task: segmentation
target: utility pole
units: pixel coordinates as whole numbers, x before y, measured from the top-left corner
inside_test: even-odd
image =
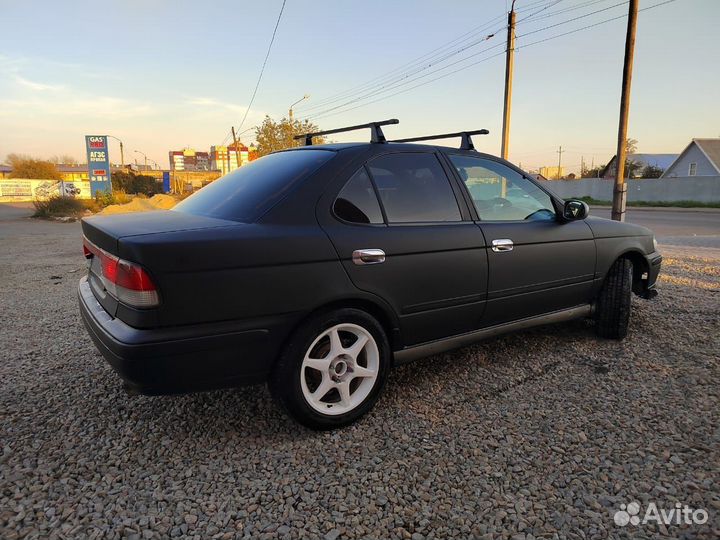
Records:
[[[234,126],[232,126],[231,129],[233,139],[236,153],[236,163],[238,169],[241,165],[239,148],[238,141],[235,130]]]
[[[558,163],[557,176],[557,180],[560,180],[561,174],[561,157],[563,152],[562,147],[563,146],[560,146],[558,151],[556,152],[559,154]]]
[[[501,157],[507,160],[509,151],[510,123],[514,59],[515,39],[515,25],[516,15],[514,9],[515,0],[513,0],[508,18],[508,23],[506,53],[505,89],[504,100],[503,123],[501,151]]]
[[[627,195],[627,185],[625,181],[626,144],[627,136],[627,130],[633,63],[635,39],[637,26],[638,0],[630,0],[627,31],[626,37],[621,99],[617,147],[616,156],[617,169],[613,193],[612,220],[625,221]]]

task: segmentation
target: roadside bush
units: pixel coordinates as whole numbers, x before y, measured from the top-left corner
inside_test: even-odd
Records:
[[[94,199],[84,201],[85,207],[92,212],[96,213],[108,206],[118,204],[120,205],[128,203],[134,198],[123,191],[119,190],[111,193],[101,192],[97,193]]]
[[[112,176],[112,182],[113,190],[131,194],[143,194],[149,196],[160,193],[162,193],[162,183],[153,177],[145,175],[137,175],[132,172],[115,172]]]
[[[54,217],[75,216],[75,217],[83,215],[86,209],[85,204],[81,200],[70,197],[57,195],[45,200],[37,200],[33,201],[35,209],[34,217],[47,218]]]

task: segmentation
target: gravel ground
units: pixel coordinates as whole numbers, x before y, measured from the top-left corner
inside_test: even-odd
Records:
[[[634,300],[630,336],[623,342],[596,339],[588,322],[580,321],[514,334],[396,369],[376,410],[353,427],[328,434],[301,429],[282,415],[263,386],[176,397],[129,397],[84,332],[76,306],[75,287],[84,270],[78,225],[25,221],[0,226],[0,537],[111,538],[410,538],[718,538],[720,534],[720,249],[665,247],[666,263],[655,301]],[[632,500],[670,510],[676,502],[707,510],[710,519],[704,525],[614,525],[613,514]]]

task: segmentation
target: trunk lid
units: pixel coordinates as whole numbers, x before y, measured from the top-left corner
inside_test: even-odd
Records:
[[[81,224],[84,238],[93,245],[113,256],[122,258],[120,251],[120,241],[124,238],[146,235],[238,226],[236,222],[173,211],[155,211],[157,212],[134,213],[104,216],[95,216],[83,219]],[[134,326],[143,327],[156,326],[155,309],[137,309],[121,304],[116,297],[108,292],[102,279],[102,267],[98,256],[91,256],[88,260],[88,281],[94,296],[106,311],[113,317],[117,317]],[[144,266],[144,260],[129,261]],[[152,274],[152,268],[144,268]]]

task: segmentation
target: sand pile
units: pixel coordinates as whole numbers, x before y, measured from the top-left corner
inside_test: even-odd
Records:
[[[98,214],[105,215],[136,212],[141,212],[161,210],[167,210],[172,208],[180,201],[171,195],[157,194],[148,199],[136,197],[130,202],[122,205],[109,205]]]

